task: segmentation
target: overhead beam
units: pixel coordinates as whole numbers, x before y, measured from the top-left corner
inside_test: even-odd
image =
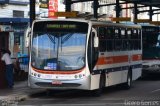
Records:
[[[120,17],[120,4],[119,0],[116,0],[116,16],[117,18]]]
[[[160,12],[157,12],[152,14],[156,15],[154,14],[160,14]]]
[[[137,3],[134,3],[134,20],[137,20],[138,18],[138,14]],[[136,22],[135,21],[135,23],[136,23]]]
[[[123,9],[133,9],[135,7],[133,6],[134,7],[130,7],[122,8]],[[146,6],[137,6],[137,8],[148,7]]]
[[[77,0],[75,1],[71,1],[71,4],[81,2],[86,2],[93,1],[95,0]],[[66,1],[67,1],[68,0],[66,0]]]
[[[65,10],[66,12],[70,12],[71,10],[71,4],[72,4],[71,0],[65,0],[65,5],[66,3],[65,7],[66,6]]]
[[[151,2],[153,0],[122,0],[120,1],[125,1],[131,3],[140,3]]]
[[[150,21],[152,21],[153,11],[152,6],[149,6],[149,17]]]
[[[98,10],[99,6],[98,8],[99,4],[98,0],[94,0],[93,5],[94,18],[96,18],[97,20],[98,16]]]
[[[116,3],[111,3],[109,4],[105,4],[99,5],[99,7],[108,6],[116,5]],[[124,3],[118,3],[121,4],[126,4],[126,2],[122,2]]]
[[[143,12],[147,12],[152,11],[150,10],[141,10],[143,11],[139,11],[139,13]],[[159,11],[160,9],[152,9],[153,12],[154,11]]]

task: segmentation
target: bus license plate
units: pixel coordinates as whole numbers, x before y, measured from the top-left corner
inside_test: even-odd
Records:
[[[57,80],[53,80],[52,83],[54,85],[61,85],[63,83],[61,81]]]

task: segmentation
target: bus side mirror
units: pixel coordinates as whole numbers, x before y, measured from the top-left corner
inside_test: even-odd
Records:
[[[31,29],[29,28],[28,27],[25,33],[25,47],[29,47],[29,42],[31,34]]]
[[[93,27],[92,30],[92,35],[94,38],[94,47],[97,48],[98,48],[99,42],[98,35],[97,37],[97,32]]]
[[[99,42],[99,40],[97,36],[95,36],[94,39],[94,47],[97,48],[98,48]]]

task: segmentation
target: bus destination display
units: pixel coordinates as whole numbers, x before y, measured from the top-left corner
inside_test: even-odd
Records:
[[[47,30],[48,28],[51,29],[76,29],[76,25],[72,24],[47,24]]]

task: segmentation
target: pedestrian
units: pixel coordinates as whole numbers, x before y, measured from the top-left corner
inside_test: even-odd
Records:
[[[5,72],[6,76],[6,78],[8,85],[9,88],[13,88],[14,83],[13,76],[13,66],[12,61],[10,56],[10,52],[8,50],[2,49],[1,51],[2,55],[1,60],[5,62],[6,67],[4,68],[6,68]]]

